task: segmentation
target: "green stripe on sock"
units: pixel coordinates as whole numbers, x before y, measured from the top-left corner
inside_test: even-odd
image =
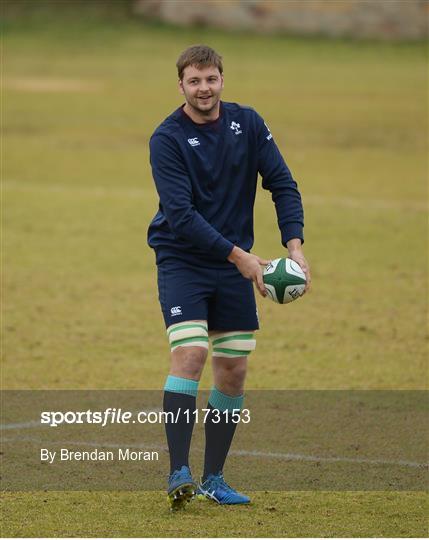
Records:
[[[224,337],[222,338],[214,339],[213,341],[213,345],[216,345],[224,342],[236,340],[244,340],[253,339],[253,334],[236,334],[238,335]]]
[[[244,397],[243,395],[237,396],[229,396],[221,392],[215,387],[213,387],[210,394],[208,401],[212,407],[221,411],[226,411],[224,410],[232,411],[233,409],[237,410],[241,410],[243,403]]]
[[[170,336],[170,334],[180,330],[192,328],[201,328],[207,331],[207,327],[203,325],[199,324],[184,324],[172,329],[170,329],[167,333],[167,335]]]
[[[195,337],[185,338],[174,341],[171,342],[171,346],[173,347],[181,345],[185,343],[195,342],[197,341],[198,342],[203,341],[208,343],[208,337],[202,336],[197,336],[199,337]]]
[[[247,356],[251,351],[236,350],[234,349],[221,348],[215,347],[214,349],[213,347],[213,352],[222,353],[233,354],[237,356]]]
[[[164,388],[165,391],[190,395],[196,397],[197,395],[199,382],[194,380],[178,377],[172,375],[168,375]]]

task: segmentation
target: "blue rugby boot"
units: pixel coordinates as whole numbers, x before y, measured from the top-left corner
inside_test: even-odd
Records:
[[[195,497],[197,486],[191,475],[190,468],[184,465],[179,470],[175,470],[169,477],[168,484],[168,499],[172,511],[180,510]]]
[[[237,492],[225,482],[222,471],[216,475],[212,474],[208,475],[205,481],[199,484],[197,492],[198,499],[204,497],[213,500],[221,505],[246,504],[250,504],[250,498],[247,496]]]

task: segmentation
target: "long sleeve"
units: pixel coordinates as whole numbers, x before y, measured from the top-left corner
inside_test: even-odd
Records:
[[[282,243],[284,247],[291,238],[300,238],[303,243],[303,233],[304,219],[301,198],[297,185],[278,148],[274,141],[271,133],[261,117],[257,114],[258,167],[258,170],[262,177],[262,184],[263,188],[271,192],[277,215],[278,223],[281,234]]]
[[[204,252],[212,255],[221,260],[225,260],[233,249],[234,245],[220,234],[215,228],[211,226],[195,208],[193,201],[192,185],[181,154],[174,141],[169,136],[157,134],[150,140],[150,156],[153,176],[160,201],[161,209],[173,234],[177,237],[185,240]]]

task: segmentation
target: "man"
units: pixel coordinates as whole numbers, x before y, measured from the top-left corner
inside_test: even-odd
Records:
[[[172,509],[180,508],[198,493],[221,504],[247,504],[250,498],[237,492],[225,482],[222,472],[236,426],[227,415],[242,408],[248,354],[255,348],[254,331],[259,328],[252,281],[262,296],[266,296],[261,267],[269,262],[249,252],[253,244],[253,212],[258,172],[263,177],[262,186],[272,192],[283,244],[289,250],[289,256],[301,266],[310,284],[310,272],[302,251],[303,235],[303,209],[297,187],[263,119],[251,108],[219,101],[224,84],[222,58],[208,46],[193,46],[183,52],[177,62],[180,92],[185,96],[185,104],[170,115],[155,131],[150,142],[152,172],[160,200],[159,209],[148,230],[148,243],[155,250],[158,269],[159,298],[164,317],[171,349],[171,365],[164,389],[164,411],[174,413],[175,423],[165,423],[170,456],[170,472],[168,494]],[[203,476],[198,487],[191,475],[188,463],[198,385],[207,355],[209,339],[213,347],[212,359],[214,382],[207,406],[210,410],[205,423],[206,445]]]

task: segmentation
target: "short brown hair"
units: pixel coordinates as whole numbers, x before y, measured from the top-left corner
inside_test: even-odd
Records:
[[[215,50],[205,45],[194,45],[183,51],[176,63],[179,79],[182,80],[184,70],[188,65],[193,65],[200,69],[204,67],[213,66],[217,68],[221,74],[223,73],[222,58]]]

